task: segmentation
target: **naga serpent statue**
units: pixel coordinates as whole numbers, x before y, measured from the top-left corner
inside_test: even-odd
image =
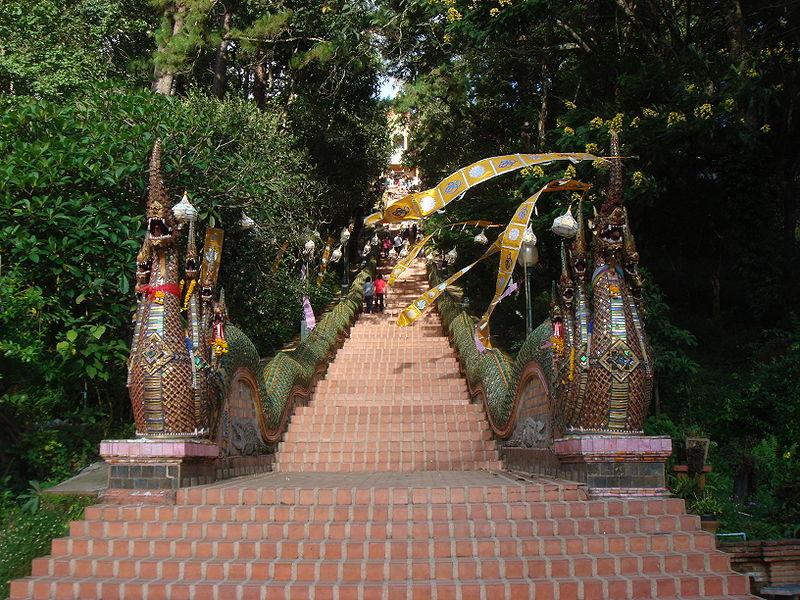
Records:
[[[551,340],[554,392],[554,415],[567,433],[629,433],[642,431],[652,391],[653,373],[651,354],[642,323],[642,278],[638,270],[639,257],[622,200],[623,175],[621,161],[612,158],[609,188],[605,201],[591,223],[592,236],[590,257],[582,211],[578,210],[578,231],[569,249],[562,246],[562,273],[551,302],[552,335]],[[618,137],[612,133],[611,152],[616,157],[619,153]]]
[[[136,290],[138,298],[133,340],[130,358],[128,383],[137,435],[152,437],[206,437],[213,434],[213,415],[219,403],[219,387],[211,367],[211,358],[209,314],[213,312],[212,289],[204,287],[201,300],[194,291],[198,275],[198,260],[194,232],[194,222],[190,220],[183,286],[179,284],[179,261],[177,244],[181,229],[175,217],[161,174],[161,140],[154,145],[150,163],[145,240],[137,257]],[[184,285],[187,290],[185,327],[182,318],[182,292]]]
[[[198,253],[194,228],[196,213],[186,197],[173,208],[161,174],[162,143],[157,141],[150,157],[145,238],[136,260],[136,309],[133,338],[128,363],[128,385],[137,436],[148,438],[201,438],[219,443],[221,456],[265,454],[268,445],[279,441],[294,402],[307,400],[309,391],[353,323],[361,305],[366,269],[355,278],[349,291],[335,307],[319,319],[315,330],[291,352],[278,352],[270,361],[261,361],[253,343],[241,330],[228,323],[223,290],[216,301],[215,287],[221,261],[223,230],[207,228],[202,252]],[[182,272],[179,257],[179,240],[186,228],[188,232]]]

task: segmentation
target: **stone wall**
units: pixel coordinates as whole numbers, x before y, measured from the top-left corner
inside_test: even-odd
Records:
[[[800,539],[762,541],[758,540],[748,541],[725,542],[719,543],[719,549],[731,554],[731,563],[734,570],[750,577],[753,592],[758,593],[763,587],[793,584],[800,584]]]

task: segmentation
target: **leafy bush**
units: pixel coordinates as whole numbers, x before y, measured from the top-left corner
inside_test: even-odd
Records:
[[[95,502],[94,498],[76,497],[44,497],[36,510],[28,510],[18,506],[6,497],[0,506],[0,598],[7,598],[10,581],[30,574],[32,560],[49,552],[51,539],[67,534],[69,522],[81,518],[85,507]]]
[[[94,88],[80,98],[60,103],[11,96],[0,96],[0,208],[7,217],[0,229],[2,311],[0,317],[0,420],[7,424],[0,434],[0,473],[9,473],[15,486],[31,479],[46,480],[68,476],[93,454],[100,438],[129,427],[130,415],[124,380],[133,305],[132,274],[143,231],[148,155],[157,136],[164,140],[164,170],[167,186],[176,202],[185,189],[200,212],[200,223],[225,227],[226,235],[221,284],[225,289],[232,320],[249,333],[261,355],[271,354],[298,330],[301,296],[308,293],[317,311],[329,302],[337,288],[332,276],[320,287],[299,283],[297,259],[305,231],[311,231],[334,203],[295,139],[283,129],[280,115],[243,101],[220,102],[194,95],[180,100],[109,86]],[[245,210],[260,226],[244,232],[236,225]],[[291,243],[275,273],[271,272],[273,260],[286,239]],[[351,211],[362,199],[353,196],[345,207],[339,199],[336,211]]]

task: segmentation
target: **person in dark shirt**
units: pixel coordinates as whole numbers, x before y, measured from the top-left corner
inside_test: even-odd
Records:
[[[364,284],[365,313],[371,313],[373,310],[373,304],[375,289],[374,285],[368,276]]]

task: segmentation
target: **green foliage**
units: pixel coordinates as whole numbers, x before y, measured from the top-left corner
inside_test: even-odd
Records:
[[[317,311],[330,301],[336,286],[332,281],[321,287],[301,285],[296,274],[303,230],[314,227],[333,206],[325,184],[314,178],[314,169],[275,115],[240,101],[221,103],[194,95],[182,101],[116,88],[99,88],[76,100],[59,103],[11,97],[0,99],[6,109],[0,117],[0,155],[4,156],[0,186],[0,206],[9,219],[0,228],[0,252],[3,260],[0,350],[0,417],[15,426],[2,428],[2,473],[13,473],[15,482],[68,476],[93,454],[100,437],[130,418],[124,383],[131,314],[133,309],[132,279],[134,259],[143,231],[147,158],[156,135],[165,139],[164,176],[175,201],[187,189],[204,222],[211,220],[226,228],[225,255],[221,277],[233,321],[252,334],[260,353],[269,355],[296,332],[302,295],[308,293]],[[236,225],[244,209],[261,225],[254,231],[242,231]],[[276,274],[271,264],[284,240],[292,242]],[[354,197],[348,207],[339,200],[337,210],[353,210]]]
[[[0,509],[0,597],[7,598],[9,581],[29,575],[33,559],[48,553],[52,539],[67,534],[69,522],[81,518],[85,507],[95,502],[94,498],[74,497],[39,497],[39,490],[36,490],[37,506],[33,510],[31,506],[20,508],[7,497],[1,498]]]
[[[115,77],[126,77],[134,86],[147,81],[150,74],[144,55],[151,50],[152,43],[148,31],[155,22],[155,15],[146,0],[38,0],[34,3],[23,0],[5,0],[0,6],[0,92],[52,98],[73,93],[85,87],[87,83]]]

